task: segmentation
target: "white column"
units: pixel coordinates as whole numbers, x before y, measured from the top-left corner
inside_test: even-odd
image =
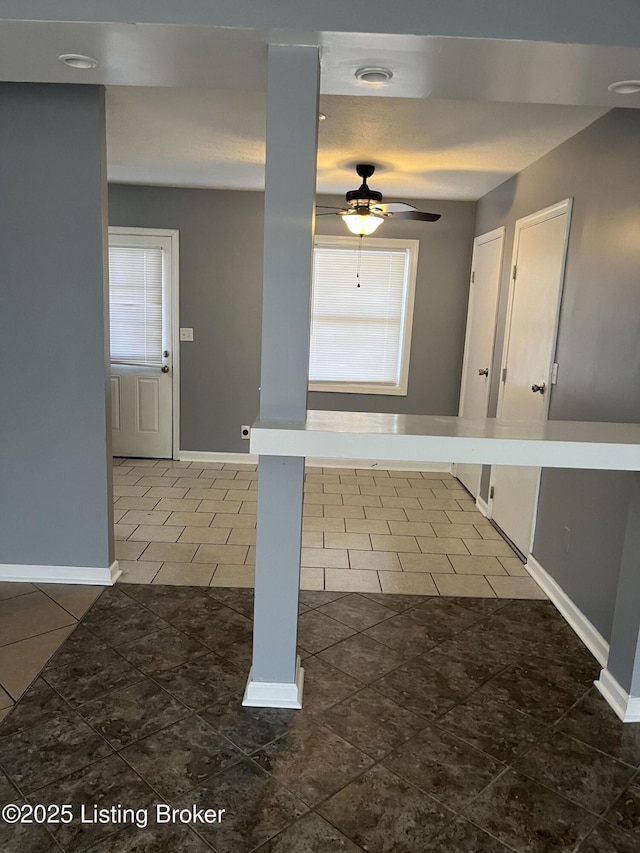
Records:
[[[267,422],[303,423],[306,418],[311,299],[319,81],[319,52],[315,46],[270,46],[267,109],[262,347],[260,420]],[[243,704],[252,706],[302,708],[303,671],[296,655],[304,467],[304,459],[297,456],[260,457],[259,476],[253,661]]]

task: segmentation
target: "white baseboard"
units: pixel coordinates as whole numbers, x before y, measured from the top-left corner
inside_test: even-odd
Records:
[[[0,582],[28,582],[38,584],[54,583],[59,584],[108,585],[113,585],[122,573],[119,567],[118,561],[114,561],[110,567],[85,567],[12,564],[0,564]]]
[[[240,463],[253,464],[257,464],[258,458],[257,454],[245,453],[188,451],[180,450],[179,457],[179,461],[200,462]]]
[[[296,663],[296,677],[294,683],[258,682],[252,680],[253,667],[250,672],[242,704],[243,706],[300,709],[302,705],[304,678],[304,670],[300,664],[299,656]]]
[[[571,627],[603,667],[600,676],[595,685],[606,701],[623,722],[640,722],[640,697],[631,697],[606,668],[609,651],[609,644],[551,576],[543,568],[534,556],[530,554],[525,567],[531,576],[547,595]]]
[[[333,468],[346,468],[369,469],[374,473],[376,469],[383,470],[436,472],[451,473],[451,463],[435,462],[427,462],[421,463],[384,460],[364,459],[324,458],[306,457],[306,465]]]
[[[310,457],[305,460],[307,466],[314,466],[331,468],[338,467],[378,470],[418,471],[451,473],[451,464],[438,462],[434,463],[427,462],[423,463],[360,459],[332,458],[314,458]],[[196,451],[180,451],[179,457],[180,461],[201,462],[216,462],[234,464],[239,463],[258,464],[258,455],[249,453],[204,452]]]
[[[620,685],[611,673],[606,668],[601,671],[600,678],[595,683],[596,687],[613,710],[623,722],[640,722],[640,697],[631,697]]]
[[[609,644],[558,584],[541,565],[531,553],[527,559],[525,567],[533,579],[547,595],[570,626],[587,647],[602,666],[606,667],[609,651]]]
[[[478,495],[476,498],[476,505],[479,510],[484,517],[490,518],[490,513],[488,504],[483,498]]]

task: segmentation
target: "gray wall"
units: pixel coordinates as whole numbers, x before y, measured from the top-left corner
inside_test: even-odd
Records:
[[[379,237],[420,239],[408,390],[407,396],[394,396],[314,392],[309,393],[309,409],[450,415],[457,415],[468,298],[475,204],[470,202],[429,201],[409,199],[419,209],[443,214],[437,223],[419,223],[388,220],[380,227]],[[317,234],[344,235],[349,233],[338,216],[322,216],[317,219]],[[320,199],[319,204],[340,205],[345,201],[343,197],[333,196]]]
[[[110,225],[180,229],[180,283],[181,325],[194,327],[194,342],[181,345],[181,449],[192,451],[247,452],[247,443],[239,438],[239,425],[253,422],[259,409],[263,208],[263,193],[121,185],[109,186]],[[414,201],[417,206],[443,214],[439,223],[388,222],[383,226],[385,236],[421,239],[408,392],[408,397],[369,395],[309,393],[309,408],[433,414],[457,414],[475,208],[472,202]],[[345,226],[335,217],[322,216],[317,219],[317,233],[347,234]],[[339,197],[318,198],[322,204],[340,204]]]
[[[0,434],[2,441],[0,456],[0,563],[107,568],[112,560],[112,505],[110,481],[110,434],[107,430],[105,307],[106,178],[104,136],[104,92],[94,86],[0,84],[0,256],[2,260],[0,296]]]
[[[109,225],[179,229],[180,237],[180,324],[194,329],[194,342],[182,343],[180,355],[181,395],[181,448],[190,451],[248,451],[248,442],[240,440],[240,424],[249,424],[256,418],[259,410],[263,228],[263,197],[261,193],[119,185],[109,185]]]
[[[506,224],[505,258],[510,259],[515,220],[571,195],[574,201],[557,351],[559,366],[558,384],[552,389],[550,412],[551,419],[570,420],[640,422],[640,181],[640,111],[615,109],[483,198],[478,204],[476,235]],[[610,635],[630,480],[626,473],[549,470],[543,473],[533,554],[606,638]],[[503,328],[510,263],[506,263],[502,286],[499,328]],[[565,550],[565,526],[572,530],[570,550]]]

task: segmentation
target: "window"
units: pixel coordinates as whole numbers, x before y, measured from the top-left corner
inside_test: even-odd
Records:
[[[313,391],[331,391],[396,395],[406,395],[407,391],[414,295],[419,241],[377,238],[325,237],[317,235],[314,252],[309,388]]]
[[[163,318],[164,250],[157,239],[144,236],[110,235],[109,258],[109,284],[111,363],[160,367],[163,363]]]

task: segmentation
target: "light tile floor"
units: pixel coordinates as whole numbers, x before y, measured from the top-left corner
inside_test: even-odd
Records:
[[[517,555],[475,507],[469,495],[452,476],[445,473],[325,468],[309,468],[306,474],[303,537],[301,589],[341,592],[388,593],[515,599],[545,597],[525,571]],[[255,464],[196,463],[141,459],[115,459],[114,464],[114,514],[117,558],[123,571],[122,583],[233,587],[254,587],[257,475]],[[0,583],[0,721],[9,711],[104,588],[100,587],[43,584]]]
[[[308,467],[305,479],[301,588],[307,590],[535,599],[545,597],[504,538],[479,512],[469,494],[451,474],[430,472]],[[140,459],[114,459],[114,510],[116,554],[123,572],[120,582],[236,587],[252,587],[254,583],[257,471],[255,465]]]
[[[105,587],[50,584],[38,586],[28,583],[0,583],[0,721],[4,718],[46,663],[71,632],[77,623]]]

